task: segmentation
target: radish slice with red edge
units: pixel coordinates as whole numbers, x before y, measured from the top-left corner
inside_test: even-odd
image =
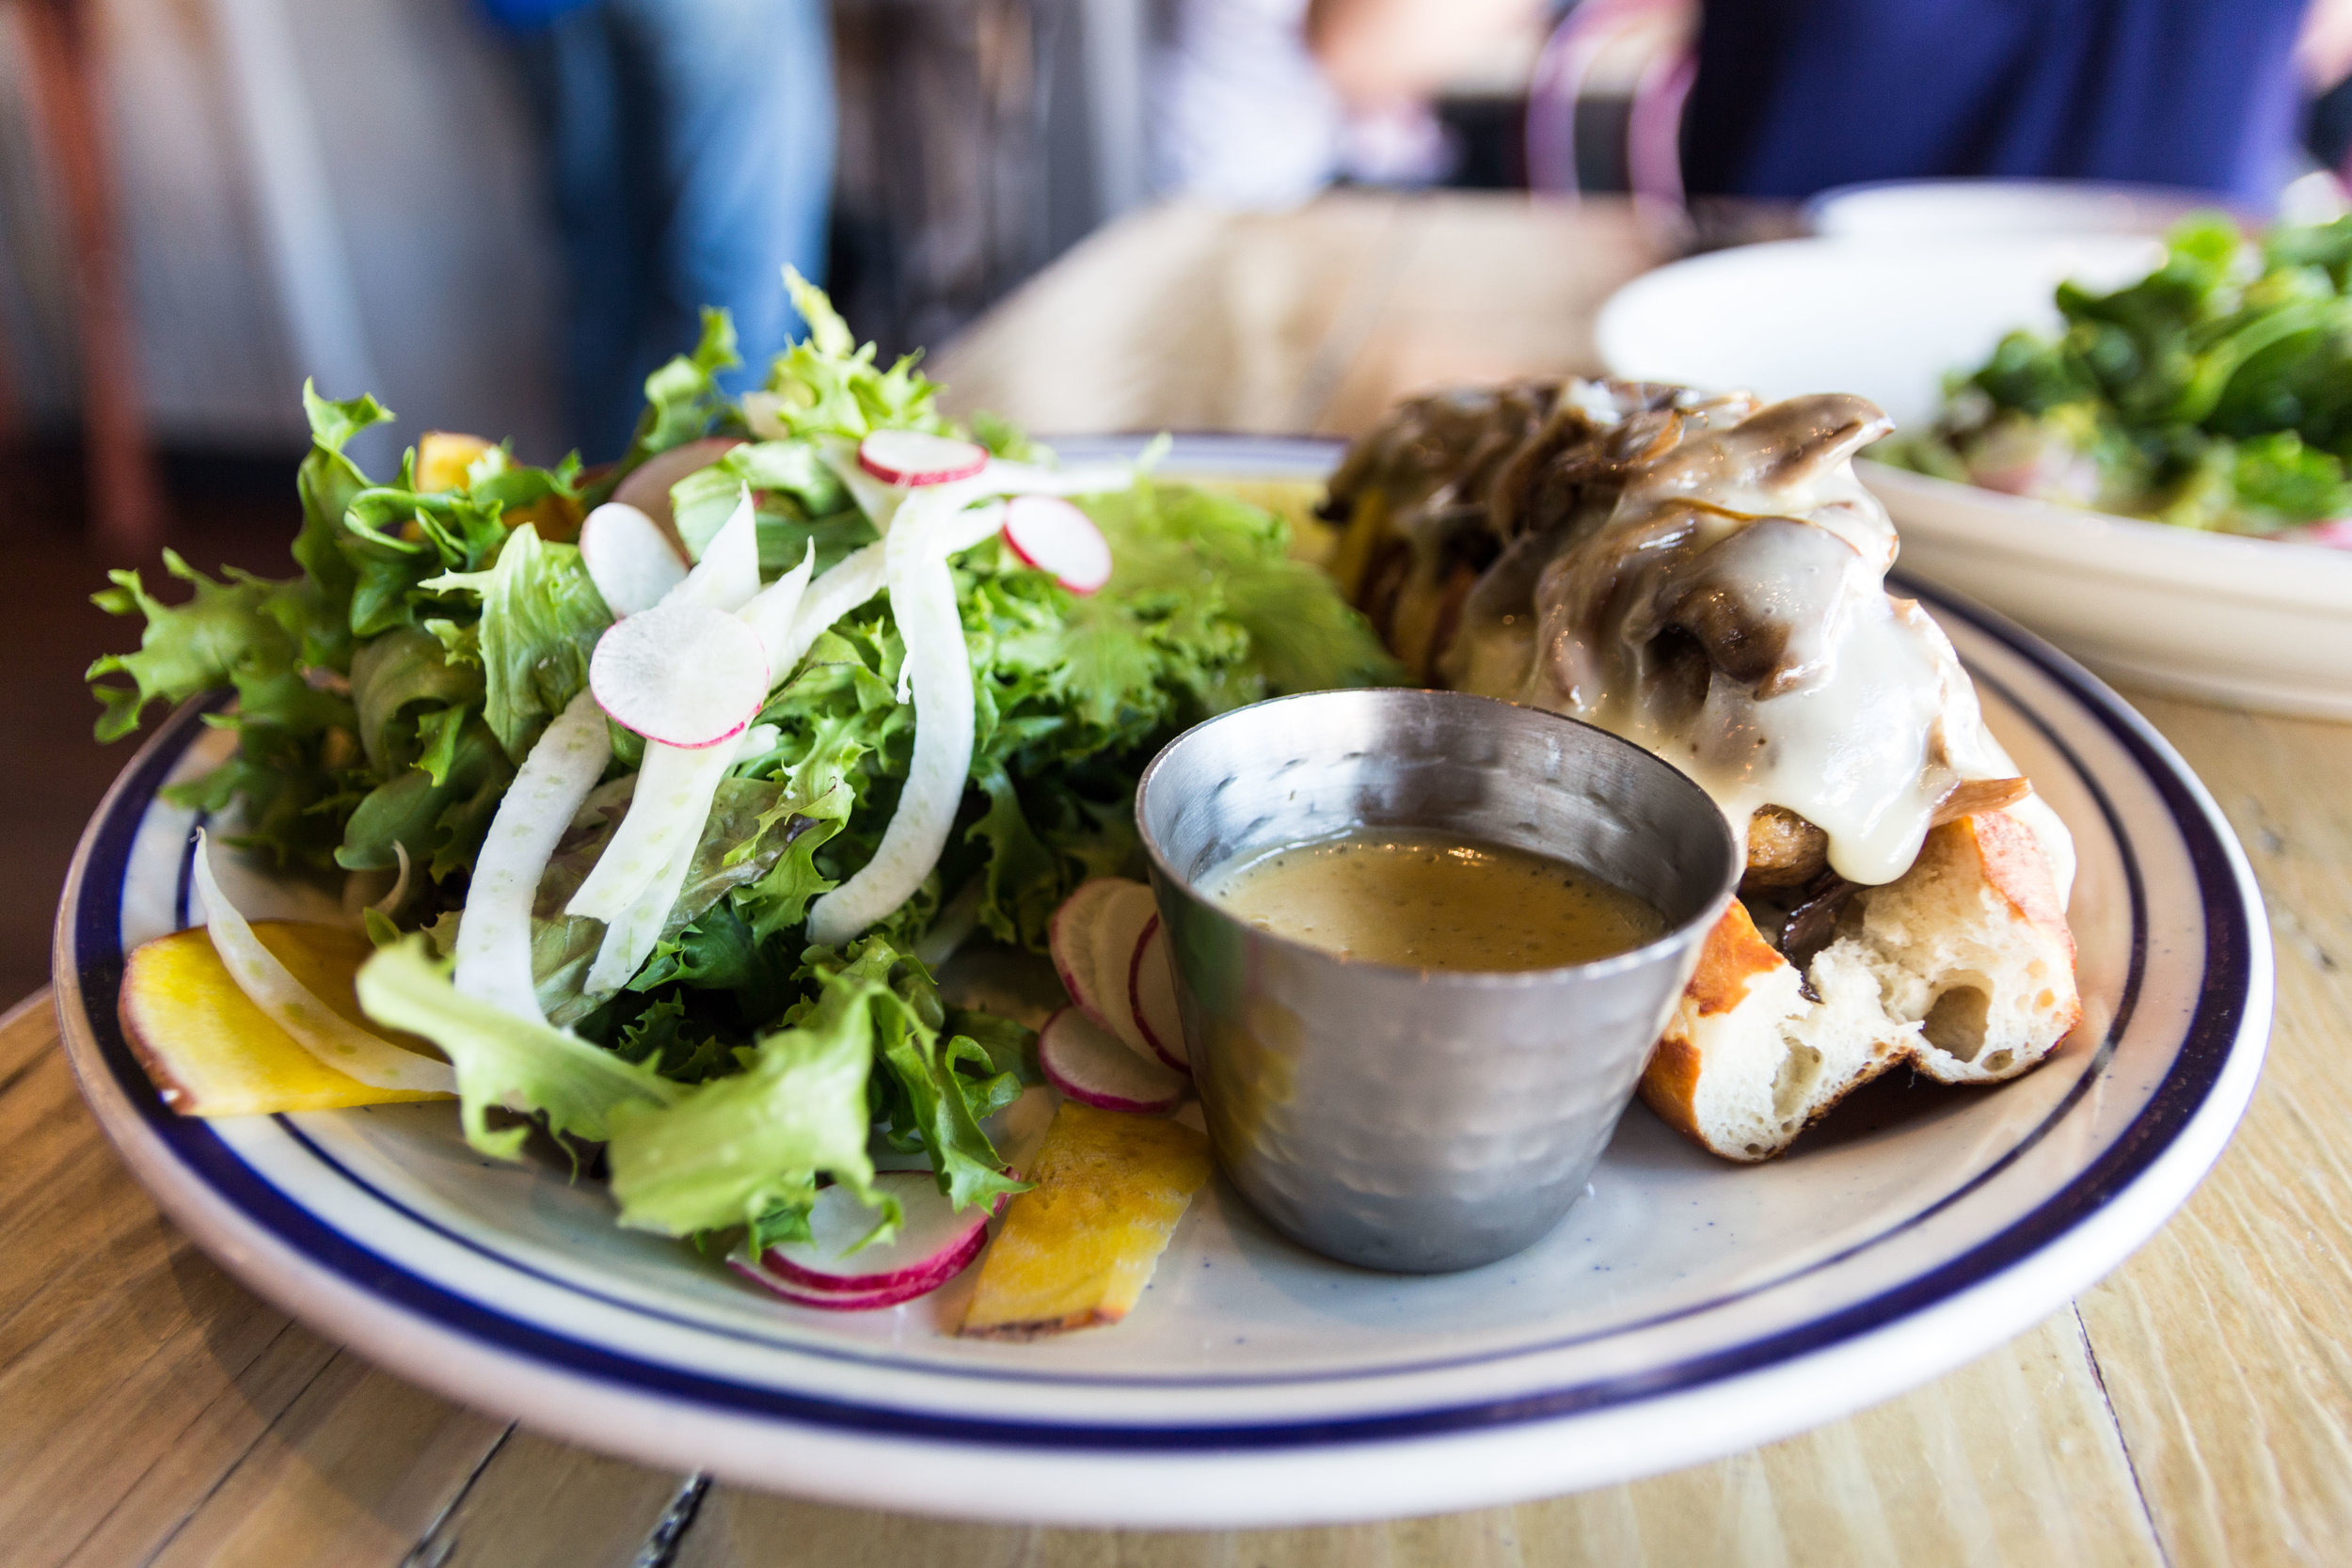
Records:
[[[686,750],[709,746],[741,733],[768,697],[769,666],[759,633],[735,615],[704,604],[669,602],[617,622],[599,637],[590,659],[590,686],[598,705],[616,722],[653,740]]]
[[[1155,1115],[1174,1108],[1184,1096],[1185,1080],[1156,1061],[1146,1061],[1111,1034],[1097,1026],[1075,1008],[1063,1008],[1050,1017],[1039,1036],[1039,1066],[1048,1080],[1069,1097],[1099,1109]]]
[[[1053,575],[1064,588],[1083,595],[1104,587],[1113,573],[1112,550],[1096,524],[1076,504],[1057,497],[1033,494],[1013,497],[1007,505],[1003,533],[1009,546],[1025,563]]]
[[[589,514],[579,535],[581,559],[598,593],[617,619],[651,609],[687,578],[689,567],[666,533],[637,507],[622,502],[607,502]]]
[[[931,1289],[949,1275],[951,1265],[988,1223],[990,1210],[971,1205],[959,1212],[927,1170],[878,1172],[873,1180],[875,1192],[897,1199],[903,1216],[897,1234],[886,1242],[859,1247],[884,1216],[881,1205],[867,1205],[848,1186],[837,1183],[819,1191],[809,1213],[811,1242],[780,1243],[768,1249],[759,1261],[771,1273],[803,1289],[846,1292],[886,1291],[912,1284]]]
[[[1151,889],[1145,884],[1122,879],[1100,910],[1091,952],[1094,972],[1089,989],[1094,1006],[1081,1008],[1143,1060],[1157,1066],[1161,1060],[1147,1042],[1135,1016],[1130,998],[1130,973],[1135,951],[1148,925],[1157,914]]]
[[[739,1251],[727,1259],[728,1265],[746,1278],[793,1305],[827,1311],[866,1311],[898,1307],[930,1293],[967,1268],[986,1246],[987,1235],[984,1227],[975,1230],[958,1254],[948,1259],[938,1278],[893,1286],[882,1290],[840,1291],[812,1288],[771,1272]]]
[[[1189,1075],[1188,1054],[1177,1002],[1172,960],[1162,923],[1155,912],[1136,944],[1130,968],[1129,993],[1131,1010],[1147,1045],[1167,1066]]]
[[[1072,1002],[1100,1025],[1102,1022],[1094,942],[1104,906],[1126,883],[1119,878],[1097,878],[1083,883],[1063,901],[1048,925],[1048,954]]]
[[[988,450],[975,442],[919,432],[895,429],[877,431],[865,437],[858,447],[858,463],[866,471],[890,484],[911,487],[936,485],[969,478],[980,473],[989,461]]]

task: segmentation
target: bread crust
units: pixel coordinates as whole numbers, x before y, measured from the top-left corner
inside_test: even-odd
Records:
[[[2077,958],[2077,948],[2037,838],[2022,821],[2002,812],[1964,817],[1934,831],[1968,841],[1979,862],[1985,883],[2007,901],[2016,917],[2062,945],[2070,972]],[[2080,1006],[2078,992],[2068,1027],[2079,1021]]]
[[[2080,1020],[2080,999],[2073,976],[2075,949],[2053,876],[2031,828],[2004,813],[1985,813],[1932,829],[1913,868],[1895,882],[1856,896],[1894,895],[1909,899],[1887,934],[1839,937],[1836,977],[1813,959],[1814,990],[1801,990],[1796,970],[1759,932],[1747,907],[1736,898],[1708,934],[1692,977],[1652,1055],[1638,1089],[1645,1104],[1677,1132],[1716,1155],[1747,1164],[1774,1157],[1855,1088],[1902,1063],[1947,1083],[1984,1083],[2014,1077],[2037,1065]],[[1988,933],[2043,980],[2022,982],[1990,974],[1924,973],[1901,919],[1919,924],[1923,897],[1977,899],[1980,890],[1992,898],[1969,907],[1985,911]],[[2002,1042],[1962,1056],[1931,1042],[1927,1003],[1903,1017],[1891,998],[1907,987],[1940,1000],[1945,990],[2001,987],[2009,1003]],[[1888,989],[1884,1002],[1866,972],[1874,964]],[[2031,1027],[2018,1034],[2021,1005]],[[2021,985],[2040,991],[2020,1004]]]
[[[1637,1087],[1644,1103],[1680,1133],[1708,1148],[1696,1114],[1696,1097],[1706,1057],[1698,1042],[1700,1020],[1732,1015],[1747,999],[1756,977],[1788,966],[1785,958],[1762,938],[1744,904],[1735,897],[1708,934],[1692,974]]]

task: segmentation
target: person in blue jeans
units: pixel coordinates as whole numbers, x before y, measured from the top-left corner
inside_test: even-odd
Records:
[[[786,264],[822,281],[836,138],[830,27],[824,0],[482,0],[486,12],[517,38],[544,135],[564,264],[564,409],[568,437],[592,463],[622,452],[643,406],[643,379],[696,340],[701,306],[723,306],[733,315],[744,365],[730,377],[730,391],[756,383],[799,325],[780,281]]]

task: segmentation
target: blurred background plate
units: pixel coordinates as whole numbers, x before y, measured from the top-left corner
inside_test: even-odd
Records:
[[[2191,212],[2214,210],[2218,203],[2213,194],[2163,185],[2060,180],[1950,179],[1872,182],[1837,187],[1819,194],[1804,204],[1809,226],[1820,236],[1841,238],[1898,238],[1934,235],[2079,235],[2095,233],[2160,236]]]
[[[2022,326],[2055,328],[2054,289],[2071,277],[2105,290],[2137,279],[2163,260],[2160,242],[2133,234],[1790,240],[1720,251],[1668,264],[1629,282],[1608,300],[1596,322],[1596,341],[1613,373],[1718,388],[1747,388],[1772,399],[1821,390],[1851,391],[1871,398],[1903,427],[1927,423],[1938,409],[1945,374],[1980,362],[2004,333]]]
[[[2312,546],[2216,535],[2016,498],[1865,462],[1860,471],[1887,505],[1901,532],[1903,568],[1986,601],[2118,681],[2268,711],[2352,721],[2352,553]],[[1601,309],[1596,339],[1612,373],[1719,388],[1743,386],[1770,398],[1833,389],[1869,396],[1905,427],[1933,419],[1946,374],[1981,362],[2006,331],[2057,325],[2051,292],[2064,278],[2109,289],[2137,277],[2161,256],[2153,238],[2114,234],[1796,240],[1706,255],[1662,267],[1620,289]]]
[[[2181,529],[2027,499],[1867,462],[1857,467],[1899,524],[1904,570],[1981,598],[2052,640],[2112,680],[2259,710],[2352,721],[2352,551]]]

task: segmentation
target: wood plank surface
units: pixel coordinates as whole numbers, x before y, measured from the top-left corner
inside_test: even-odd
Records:
[[[2352,1561],[2352,1179],[2343,1135],[2352,1117],[2352,726],[2265,718],[2138,694],[2137,705],[2178,746],[2233,821],[2264,889],[2278,953],[2279,1006],[2268,1062],[2249,1113],[2217,1169],[2181,1214],[2127,1265],[2082,1298],[2081,1310],[2127,1443],[2173,1563],[2296,1564]]]
[[[2254,859],[2280,946],[2280,1011],[2270,1067],[2240,1138],[2181,1217],[2110,1279],[2020,1338],[1915,1393],[1785,1442],[1646,1481],[1505,1509],[1325,1530],[1175,1533],[1056,1530],[942,1523],[765,1496],[606,1459],[469,1413],[372,1370],[241,1291],[164,1222],[103,1145],[64,1070],[44,997],[0,1022],[0,1555],[8,1563],[564,1564],[930,1568],[930,1564],[1406,1568],[1498,1565],[2261,1564],[2352,1561],[2352,1170],[2333,1136],[2351,1112],[2352,727],[2277,721],[2149,697],[2140,704],[2211,785]],[[1002,307],[941,357],[959,407],[992,406],[1041,431],[1176,428],[1359,430],[1397,395],[1454,380],[1594,368],[1589,316],[1609,290],[1657,257],[1625,209],[1458,197],[1398,199],[1347,196],[1279,216],[1161,208],[1101,234]]]

